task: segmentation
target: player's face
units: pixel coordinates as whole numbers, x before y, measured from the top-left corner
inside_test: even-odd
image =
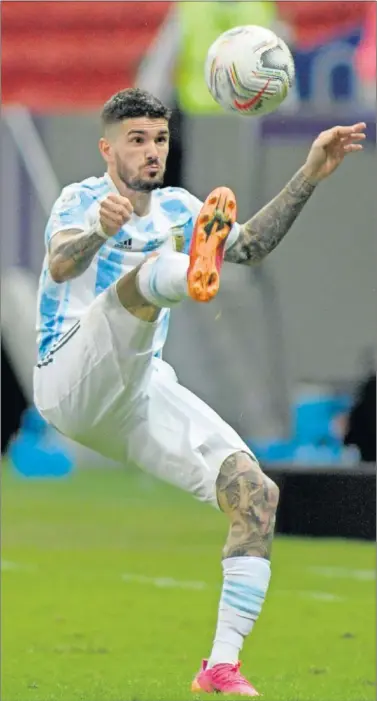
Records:
[[[146,117],[141,117],[126,120],[117,128],[109,144],[109,148],[106,159],[111,167],[115,169],[116,175],[130,189],[140,192],[149,192],[161,186],[163,182],[169,148],[169,132],[167,119],[154,119]]]

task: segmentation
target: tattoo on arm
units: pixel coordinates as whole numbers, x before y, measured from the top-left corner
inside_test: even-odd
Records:
[[[260,261],[272,251],[285,236],[315,189],[315,185],[309,182],[301,168],[281,192],[269,203],[241,227],[239,238],[235,243],[226,253],[225,260],[232,262],[250,264]]]
[[[76,230],[68,230],[56,234],[51,241],[49,253],[49,263],[51,274],[55,280],[61,282],[78,276],[84,272],[89,266],[94,256],[104,243],[104,239],[95,232],[88,232]]]
[[[223,462],[217,480],[217,496],[219,505],[222,511],[228,515],[231,523],[228,538],[223,552],[224,558],[244,556],[255,556],[269,559],[270,555],[279,495],[278,487],[262,472],[258,464],[249,455],[240,452],[232,455]]]

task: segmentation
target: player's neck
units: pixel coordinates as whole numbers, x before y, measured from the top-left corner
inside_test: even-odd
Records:
[[[129,199],[133,207],[135,214],[141,217],[146,215],[149,213],[151,205],[151,192],[138,192],[127,187],[121,179],[114,174],[108,172],[108,174],[119,193],[121,195]]]

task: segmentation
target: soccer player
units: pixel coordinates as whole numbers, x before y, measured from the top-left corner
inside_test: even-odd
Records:
[[[162,188],[169,143],[169,112],[157,98],[137,89],[126,89],[111,97],[102,110],[103,135],[98,146],[108,168],[103,177],[92,177],[64,188],[53,208],[45,231],[46,254],[40,279],[38,332],[39,358],[34,377],[35,403],[43,417],[65,435],[123,464],[130,462],[220,508],[229,520],[229,533],[223,552],[223,585],[212,652],[192,683],[192,690],[256,696],[258,691],[240,674],[238,658],[244,640],[260,614],[270,581],[270,556],[279,488],[263,473],[254,455],[232,428],[198,398],[178,383],[174,370],[160,358],[168,329],[169,311],[187,296],[199,303],[211,300],[219,289],[222,260],[249,265],[260,261],[280,243],[320,181],[336,169],[346,154],[361,150],[365,123],[333,128],[318,135],[304,164],[278,196],[242,226],[236,223],[236,198],[228,188],[220,187],[209,195],[204,204],[182,188]]]

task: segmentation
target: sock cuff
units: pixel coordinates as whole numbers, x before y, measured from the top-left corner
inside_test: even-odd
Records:
[[[162,308],[170,308],[176,305],[187,296],[187,271],[189,260],[187,255],[178,253],[171,251],[165,251],[146,260],[139,270],[137,280],[140,293],[146,300],[155,306]]]
[[[244,557],[227,558],[222,561],[224,577],[229,576],[253,578],[263,589],[267,589],[270,580],[271,572],[270,562],[266,559],[253,556],[242,556]]]
[[[138,272],[137,279],[139,290],[144,299],[157,307],[164,308],[168,308],[174,305],[176,302],[161,296],[156,289],[156,267],[158,263],[158,256],[153,256],[153,257],[145,261]]]

